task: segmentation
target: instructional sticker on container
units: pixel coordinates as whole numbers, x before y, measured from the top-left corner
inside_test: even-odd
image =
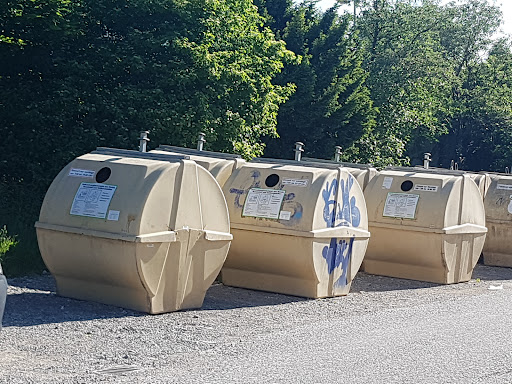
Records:
[[[286,185],[301,187],[307,187],[309,182],[309,180],[307,179],[283,179],[282,182],[283,186]]]
[[[501,190],[512,190],[512,185],[502,184],[497,184],[497,185],[496,189]]]
[[[95,171],[91,170],[87,170],[81,169],[72,168],[69,172],[68,176],[76,177],[89,178],[93,178],[95,174]]]
[[[428,185],[415,185],[413,190],[418,191],[438,192],[438,186]]]
[[[278,219],[281,207],[285,194],[284,190],[263,189],[253,188],[249,190],[243,209],[242,215],[244,216],[265,218]]]
[[[121,211],[113,210],[109,210],[108,213],[107,220],[112,221],[117,221],[119,220],[120,212]]]
[[[382,189],[390,189],[393,181],[393,177],[384,177],[383,183],[382,185]]]
[[[107,215],[108,207],[116,190],[117,186],[94,183],[81,183],[81,184],[74,198],[70,213],[71,215],[91,217],[104,219]]]
[[[289,211],[281,211],[279,215],[279,219],[282,220],[290,220],[291,216],[291,212]]]
[[[383,216],[387,217],[391,217],[413,219],[415,218],[415,213],[419,198],[419,195],[415,194],[395,193],[388,193],[386,201],[384,208]]]

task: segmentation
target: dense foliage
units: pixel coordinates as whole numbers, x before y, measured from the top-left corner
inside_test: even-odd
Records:
[[[357,36],[350,32],[350,16],[339,16],[337,6],[321,14],[311,2],[293,6],[291,2],[275,1],[282,6],[268,7],[273,1],[267,0],[267,20],[277,36],[285,40],[288,48],[303,58],[299,65],[288,64],[278,78],[282,84],[293,83],[297,88],[295,94],[280,108],[278,118],[278,129],[279,139],[269,141],[265,155],[282,158],[283,149],[288,149],[288,156],[293,155],[292,150],[294,142],[299,141],[305,144],[308,156],[327,158],[333,156],[335,145],[341,145],[352,155],[360,154],[356,143],[364,134],[373,129],[375,113],[368,89],[365,85],[367,73],[362,67],[363,61],[362,50],[357,49]],[[365,161],[369,158],[354,156],[351,160]]]
[[[199,130],[207,133],[207,149],[240,153],[247,158],[263,155],[290,158],[294,141],[306,143],[306,156],[332,158],[335,144],[342,146],[345,161],[371,162],[378,166],[419,163],[423,152],[432,152],[434,165],[448,167],[453,159],[462,169],[499,171],[512,165],[512,53],[509,39],[497,37],[502,13],[490,0],[469,0],[444,4],[434,0],[357,0],[355,13],[340,5],[355,2],[344,0],[330,10],[321,12],[316,1],[259,0],[3,0],[0,5],[0,134],[6,143],[0,156],[0,228],[6,224],[10,234],[2,230],[4,240],[15,234],[18,245],[4,256],[6,270],[10,274],[42,269],[33,229],[44,194],[55,175],[70,160],[99,146],[135,148],[140,130],[151,130],[151,144],[193,145]]]
[[[21,264],[25,258],[37,260],[33,228],[45,191],[59,170],[72,159],[101,145],[125,148],[136,147],[139,130],[151,130],[152,145],[162,143],[190,146],[201,130],[208,134],[208,147],[215,150],[237,152],[249,157],[262,154],[261,135],[274,136],[278,108],[294,90],[292,85],[274,85],[273,79],[287,61],[296,61],[294,54],[263,25],[257,9],[250,0],[175,0],[84,0],[80,1],[58,0],[33,1],[10,0],[0,6],[0,18],[3,28],[0,45],[0,134],[10,145],[4,146],[0,164],[1,190],[0,217],[10,230],[21,235],[14,259]],[[23,265],[14,267],[7,258],[6,270],[23,269]]]

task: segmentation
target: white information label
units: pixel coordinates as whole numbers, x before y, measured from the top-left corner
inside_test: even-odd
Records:
[[[393,177],[384,177],[383,183],[382,185],[382,189],[390,189],[393,181]]]
[[[95,174],[95,171],[91,170],[87,170],[81,169],[72,168],[69,172],[68,176],[76,177],[89,178],[93,178]]]
[[[113,210],[109,210],[108,213],[107,220],[112,221],[117,221],[119,220],[120,212],[121,211]]]
[[[504,184],[497,184],[497,185],[496,189],[501,190],[512,190],[512,185]]]
[[[386,201],[384,208],[383,216],[387,217],[391,217],[413,219],[415,218],[415,213],[419,198],[419,195],[415,194],[397,193],[388,193]]]
[[[71,215],[91,217],[104,219],[107,215],[108,208],[117,186],[94,183],[82,183],[76,193],[70,212]]]
[[[415,185],[413,190],[416,191],[422,191],[437,192],[438,190],[438,186],[428,185]]]
[[[287,185],[301,187],[307,187],[309,182],[309,180],[307,179],[283,179],[282,183],[283,185]]]
[[[281,211],[279,215],[279,219],[284,220],[290,220],[291,216],[291,212],[289,211]]]
[[[254,188],[249,190],[243,209],[242,215],[245,216],[265,218],[278,219],[281,207],[281,205],[285,195],[285,190],[264,189]]]

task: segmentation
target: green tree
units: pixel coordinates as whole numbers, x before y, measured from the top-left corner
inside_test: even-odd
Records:
[[[463,70],[465,79],[457,93],[458,107],[451,121],[450,133],[442,138],[434,149],[434,153],[441,165],[448,166],[452,160],[459,162],[463,158],[460,168],[472,170],[486,170],[503,171],[512,165],[512,132],[510,128],[512,124],[512,54],[508,42],[502,40],[497,43],[486,60]]]
[[[33,226],[44,194],[53,178],[64,165],[75,157],[99,146],[135,148],[139,130],[152,131],[152,145],[163,143],[188,146],[194,142],[199,131],[207,132],[209,149],[241,153],[248,158],[262,154],[263,148],[260,137],[275,135],[278,106],[293,92],[293,85],[275,85],[274,78],[282,69],[285,62],[295,59],[294,55],[263,26],[263,20],[250,0],[155,0],[85,0],[74,2],[68,0],[10,1],[0,7],[0,18],[5,24],[0,51],[0,135],[10,143],[3,152],[0,164],[1,190],[0,217],[19,238],[20,243],[16,250],[20,269],[28,258],[37,263],[38,255],[24,246],[35,246]],[[8,264],[5,269],[12,272],[16,267]]]
[[[337,6],[323,13],[316,8],[315,2],[309,2],[293,7],[274,7],[272,0],[266,0],[266,8],[273,20],[282,20],[286,14],[291,16],[283,29],[275,29],[275,34],[284,39],[288,48],[303,58],[298,65],[288,64],[278,78],[281,84],[294,83],[297,88],[296,93],[279,110],[277,130],[280,138],[269,142],[265,155],[282,157],[284,148],[288,148],[291,155],[294,141],[301,141],[305,143],[308,156],[332,158],[336,144],[345,147],[345,160],[360,160],[361,156],[354,144],[368,131],[373,128],[375,112],[370,99],[368,90],[364,85],[367,73],[362,69],[362,56],[354,36],[350,34],[350,16],[340,16]],[[274,14],[276,10],[281,14]]]
[[[459,162],[462,168],[474,170],[495,169],[500,161],[505,162],[504,157],[498,162],[498,148],[503,148],[502,143],[510,142],[507,132],[510,122],[508,102],[510,98],[510,73],[508,69],[510,54],[509,46],[503,41],[494,43],[493,39],[502,21],[500,8],[484,0],[471,0],[466,3],[448,5],[445,9],[449,17],[445,27],[440,35],[446,58],[451,64],[458,79],[452,89],[453,113],[449,121],[449,134],[441,138],[438,144],[434,146],[433,151],[438,157],[439,164],[446,167],[454,160]]]
[[[407,153],[414,158],[435,142],[439,136],[447,132],[448,126],[447,117],[450,113],[452,88],[456,77],[451,63],[445,59],[440,34],[444,24],[445,15],[441,7],[432,2],[400,1],[375,0],[361,2],[362,9],[357,25],[366,48],[366,56],[365,65],[370,74],[367,83],[371,91],[371,97],[379,111],[376,128],[366,139],[371,144],[366,148],[373,153],[375,163],[380,165],[408,163],[410,159]]]

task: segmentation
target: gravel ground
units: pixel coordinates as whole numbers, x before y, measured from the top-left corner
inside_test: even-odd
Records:
[[[227,287],[220,284],[211,286],[202,309],[158,315],[147,315],[115,307],[56,296],[53,278],[49,275],[10,279],[6,311],[0,336],[0,383],[320,383],[512,383],[512,269],[478,265],[470,282],[447,286],[359,273],[348,296],[321,300],[310,300],[289,296]]]

